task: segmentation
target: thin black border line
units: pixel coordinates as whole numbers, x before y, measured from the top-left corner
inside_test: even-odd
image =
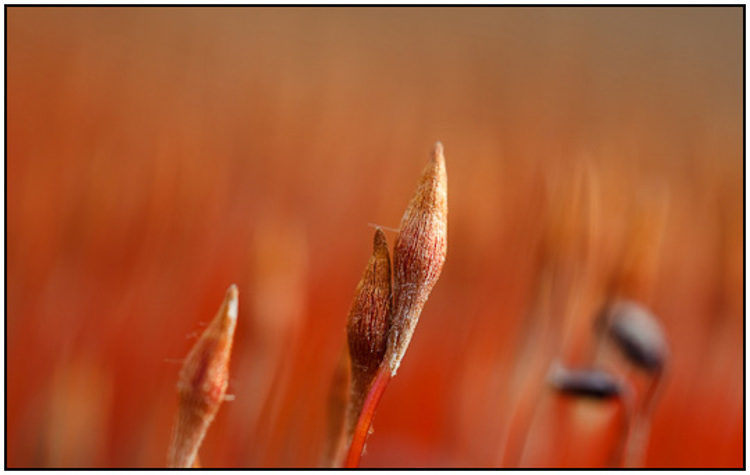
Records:
[[[460,7],[464,8],[479,7],[497,8],[518,7],[652,7],[710,8],[740,7],[743,11],[742,20],[743,53],[742,58],[742,89],[743,135],[742,143],[743,157],[743,239],[745,245],[743,256],[743,284],[746,283],[747,260],[746,256],[747,244],[746,210],[744,206],[747,197],[746,190],[746,116],[747,112],[746,79],[746,4],[704,4],[698,5],[682,4],[587,4],[583,5],[557,4],[542,5],[538,4],[490,5],[479,4],[453,5],[410,5],[396,4],[392,5],[372,4],[319,5],[299,4],[264,4],[250,5],[220,4],[216,5],[174,4],[163,5],[139,4],[62,5],[58,4],[5,4],[3,9],[4,19],[4,145],[4,224],[5,228],[4,257],[5,296],[3,304],[5,314],[4,323],[4,380],[6,396],[4,400],[4,471],[102,471],[96,468],[8,468],[7,383],[8,379],[7,368],[8,362],[7,355],[7,276],[8,194],[7,190],[8,140],[7,72],[8,50],[8,9],[13,8],[44,8],[48,7],[63,8],[70,8],[167,7],[192,7],[197,8],[210,7],[314,7],[318,6],[337,7]],[[746,470],[747,448],[746,444],[747,404],[746,390],[747,378],[746,357],[747,325],[746,287],[743,285],[743,352],[746,356],[743,360],[743,468],[681,468],[680,471],[735,471]],[[458,471],[541,471],[537,468],[439,468],[356,468],[361,471]],[[290,469],[286,468],[241,468],[200,468],[191,470],[206,471],[253,471],[257,470],[270,471],[331,471],[335,469],[315,468]],[[106,468],[105,471],[171,471],[175,469],[156,467],[154,468]],[[603,472],[612,470],[597,468],[570,469],[560,468],[545,468],[544,471],[592,471]],[[672,468],[641,468],[634,471],[646,470],[653,471],[672,471],[677,470]]]
[[[605,3],[591,4],[536,4],[530,3],[508,4],[422,4],[403,4],[399,3],[389,4],[289,4],[158,4],[128,4],[124,3],[112,4],[39,4],[5,4],[5,9],[12,8],[126,8],[130,7],[143,8],[151,7],[158,8],[202,8],[263,7],[294,8],[305,7],[314,8],[318,7],[335,8],[357,8],[361,7],[376,8],[408,7],[413,8],[673,8],[719,8],[736,7],[744,10],[746,5],[738,3],[710,4],[651,4],[647,3],[637,4],[609,4]]]
[[[743,146],[742,144],[743,155],[743,240],[745,247],[743,254],[743,351],[745,357],[743,360],[743,462],[743,471],[747,466],[746,460],[747,454],[747,434],[746,430],[747,418],[747,395],[746,391],[747,377],[747,347],[746,345],[747,333],[746,281],[747,271],[746,262],[747,240],[746,215],[747,211],[744,207],[747,198],[746,189],[746,162],[747,152],[746,143],[747,125],[746,121],[747,113],[747,99],[746,56],[747,52],[746,47],[747,38],[746,33],[746,16],[747,12],[743,4],[742,26],[743,34],[742,76],[743,92],[742,108],[743,116],[742,120],[743,124]]]
[[[7,104],[7,82],[8,30],[8,11],[7,7],[3,9],[4,31],[4,218],[4,300],[3,304],[4,308],[4,368],[4,435],[5,439],[4,454],[4,469],[8,470],[8,412],[7,408],[8,366],[7,340],[8,330],[7,324],[8,320],[8,309],[7,296],[8,276],[7,272],[8,264],[7,244],[8,238],[8,193],[7,189],[8,165],[8,136],[7,131],[8,127]]]

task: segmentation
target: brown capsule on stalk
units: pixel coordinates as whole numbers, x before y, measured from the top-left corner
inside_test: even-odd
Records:
[[[351,362],[351,387],[349,408],[347,418],[347,432],[350,436],[370,386],[383,360],[386,349],[391,303],[391,264],[386,237],[381,229],[377,227],[373,242],[373,251],[357,288],[354,300],[347,319],[347,337]]]
[[[447,249],[447,177],[442,143],[437,142],[430,161],[424,170],[418,186],[402,218],[399,235],[394,246],[393,263],[393,311],[391,316],[386,359],[392,374],[395,375],[411,339],[423,307],[432,289],[439,277],[445,261]]]
[[[178,414],[174,429],[169,455],[169,466],[175,468],[190,468],[196,461],[197,453],[208,428],[225,398],[228,381],[228,372],[234,333],[236,324],[238,307],[238,291],[236,285],[231,285],[227,291],[223,303],[215,317],[192,348],[185,360],[179,375],[178,385],[179,401]]]
[[[626,357],[636,366],[650,373],[658,373],[664,368],[668,355],[668,348],[665,336],[662,328],[655,316],[643,306],[629,300],[620,300],[606,306],[599,319],[600,330],[604,330]]]

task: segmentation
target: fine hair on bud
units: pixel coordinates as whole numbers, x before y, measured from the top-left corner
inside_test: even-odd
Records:
[[[394,376],[410,342],[422,310],[433,287],[439,278],[445,261],[447,249],[447,177],[442,144],[438,142],[434,148],[432,156],[422,175],[416,190],[401,220],[400,231],[394,247],[393,260],[393,309],[388,340],[388,350],[386,359]]]
[[[604,331],[614,342],[628,360],[637,367],[652,373],[660,372],[664,368],[668,355],[668,345],[662,328],[655,316],[643,306],[635,302],[627,300],[619,300],[606,305],[597,323],[600,331]]]

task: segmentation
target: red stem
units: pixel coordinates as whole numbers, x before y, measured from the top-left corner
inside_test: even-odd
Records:
[[[364,402],[363,407],[358,419],[344,466],[346,468],[357,468],[359,463],[370,428],[373,417],[378,404],[390,380],[391,376],[390,368],[384,364],[378,371],[377,375]]]

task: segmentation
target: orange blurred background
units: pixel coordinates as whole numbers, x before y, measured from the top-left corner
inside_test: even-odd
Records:
[[[371,251],[372,223],[396,228],[436,139],[445,145],[449,182],[449,256],[399,372],[382,398],[362,467],[602,466],[616,443],[623,414],[616,404],[569,400],[553,394],[544,380],[552,359],[583,366],[593,342],[592,321],[605,298],[617,295],[639,300],[660,318],[672,348],[669,371],[654,411],[646,467],[742,467],[744,463],[743,334],[743,8],[7,8],[7,446],[7,467],[164,467],[177,401],[176,384],[180,361],[219,307],[227,286],[238,283],[240,307],[229,391],[236,399],[223,405],[199,453],[205,467],[313,467],[319,463],[326,433],[326,399],[354,290]]]

